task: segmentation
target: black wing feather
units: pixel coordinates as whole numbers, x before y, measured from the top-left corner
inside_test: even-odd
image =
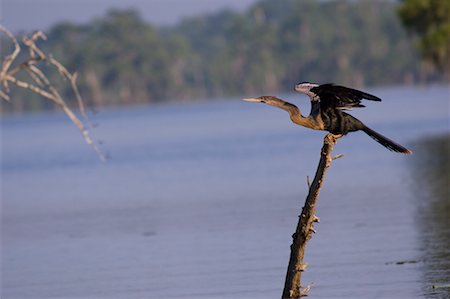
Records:
[[[311,89],[312,93],[313,92],[319,97],[321,106],[325,107],[329,107],[341,109],[347,109],[365,107],[360,101],[364,99],[374,101],[381,101],[381,99],[373,95],[354,89],[342,86],[331,84],[323,84],[318,86]]]

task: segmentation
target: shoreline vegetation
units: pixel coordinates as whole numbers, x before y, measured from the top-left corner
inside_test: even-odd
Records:
[[[246,94],[286,92],[298,81],[335,82],[356,87],[380,85],[422,84],[443,81],[443,76],[429,63],[420,61],[420,55],[414,47],[413,38],[406,33],[396,13],[397,4],[389,1],[306,1],[300,5],[295,0],[279,1],[259,1],[243,13],[226,10],[211,14],[187,18],[173,26],[158,27],[144,21],[135,10],[114,10],[86,24],[61,23],[55,25],[45,32],[48,38],[40,47],[60,61],[71,71],[78,71],[80,92],[89,107],[117,106],[167,102],[170,98],[185,101],[194,99],[239,96]],[[48,110],[56,109],[52,104],[26,91],[12,90],[11,94],[12,102],[1,104],[1,113]],[[4,55],[13,47],[2,37]],[[62,86],[55,73],[47,75]],[[64,93],[70,98],[70,90],[66,89]]]

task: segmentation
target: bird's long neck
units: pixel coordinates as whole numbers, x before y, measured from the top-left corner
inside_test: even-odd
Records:
[[[296,124],[306,127],[314,129],[317,129],[311,117],[306,117],[302,115],[300,109],[296,106],[287,102],[282,101],[284,102],[281,102],[276,106],[288,112],[290,116],[290,119]]]
[[[309,128],[317,130],[320,130],[324,128],[319,127],[311,116],[305,117],[300,113],[298,114],[290,115],[291,120],[296,124]]]

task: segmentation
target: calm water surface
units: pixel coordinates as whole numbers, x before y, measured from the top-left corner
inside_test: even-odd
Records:
[[[312,131],[291,124],[285,112],[267,106],[230,99],[218,102],[106,110],[93,118],[101,125],[92,133],[105,142],[103,147],[112,157],[105,165],[99,162],[90,148],[83,143],[75,127],[62,115],[46,114],[3,118],[2,123],[2,260],[2,299],[95,298],[279,298],[283,287],[292,235],[307,191],[306,178],[315,172],[324,133]],[[369,90],[383,98],[383,103],[368,103],[367,108],[352,112],[369,126],[418,152],[413,157],[390,153],[363,133],[353,133],[340,140],[334,151],[346,155],[332,164],[316,210],[322,221],[316,227],[317,233],[309,244],[306,257],[309,267],[304,276],[304,283],[314,283],[310,298],[444,298],[449,295],[449,288],[432,289],[432,284],[450,284],[448,240],[440,236],[449,234],[450,223],[444,214],[430,236],[422,215],[436,196],[418,183],[421,176],[417,170],[431,155],[418,140],[449,132],[449,87],[431,87],[427,88],[395,88]],[[309,111],[307,99],[291,93],[287,98]],[[442,250],[437,253],[430,245],[430,241]]]

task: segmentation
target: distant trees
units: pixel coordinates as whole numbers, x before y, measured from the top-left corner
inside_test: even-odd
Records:
[[[48,41],[42,48],[54,54],[70,70],[78,70],[80,90],[90,106],[135,104],[176,99],[203,98],[284,91],[289,90],[299,81],[336,82],[355,86],[365,84],[396,84],[436,78],[435,73],[425,72],[417,61],[418,56],[402,27],[396,14],[396,4],[389,1],[340,1],[290,0],[278,1],[264,0],[254,4],[245,14],[228,11],[186,19],[174,26],[168,27],[156,27],[143,21],[139,14],[132,10],[114,11],[85,25],[62,23],[55,26],[47,33]],[[4,109],[22,110],[46,108],[48,104],[38,101],[16,101]],[[21,93],[19,99],[33,95]]]
[[[398,12],[405,26],[411,31],[417,34],[419,38],[419,46],[425,58],[433,62],[439,68],[450,76],[450,1],[434,0],[403,0],[399,8]]]

